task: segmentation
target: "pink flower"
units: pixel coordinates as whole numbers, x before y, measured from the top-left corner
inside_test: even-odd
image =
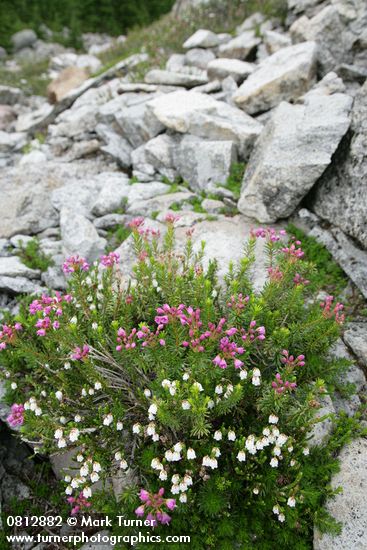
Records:
[[[86,260],[78,255],[74,256],[71,256],[67,258],[63,264],[63,270],[65,274],[73,273],[79,271],[88,271],[89,267],[90,267]]]
[[[143,225],[145,220],[144,219],[143,217],[136,217],[126,224],[129,227],[133,229],[135,228],[136,229],[142,225]]]
[[[176,500],[174,499],[167,499],[166,501],[166,505],[168,509],[172,511],[176,506]]]
[[[107,255],[105,255],[101,256],[101,265],[105,267],[111,268],[114,265],[118,263],[120,258],[119,254],[114,252],[111,252]]]
[[[145,509],[144,505],[139,506],[135,511],[135,514],[139,517],[143,517],[145,513]]]
[[[7,422],[13,427],[15,427],[23,424],[24,420],[24,406],[20,404],[13,404],[11,407],[11,413],[7,418]]]
[[[75,360],[82,360],[88,356],[90,349],[88,345],[84,344],[83,347],[84,348],[77,347],[74,349],[71,357]]]
[[[180,216],[176,215],[172,213],[168,213],[165,217],[165,221],[168,223],[172,223],[173,224],[180,219]]]
[[[149,494],[146,490],[142,489],[141,488],[139,495],[140,500],[143,502],[147,502],[149,499]]]

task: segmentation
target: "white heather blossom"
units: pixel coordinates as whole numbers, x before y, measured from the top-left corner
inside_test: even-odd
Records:
[[[180,480],[180,476],[178,474],[174,474],[171,478],[172,485],[173,484],[179,484]]]
[[[280,515],[279,513],[278,519],[280,522],[284,522],[285,520],[285,515],[281,513]]]
[[[292,453],[293,449],[293,446],[289,446],[287,449],[289,453]]]
[[[102,388],[102,384],[100,382],[96,382],[94,385],[95,390],[100,390]]]
[[[189,379],[189,375],[188,373],[184,373],[182,377],[183,380],[186,381]]]
[[[193,481],[191,476],[187,474],[184,477],[184,483],[188,486],[189,486],[193,485]]]
[[[188,488],[186,484],[187,483],[181,482],[179,485],[180,491],[182,492],[186,492]]]
[[[41,391],[41,396],[44,397],[48,396],[47,395],[46,391],[44,390]]]
[[[78,413],[76,416],[75,414],[74,421],[77,423],[81,422],[81,417]]]
[[[279,420],[279,419],[276,415],[272,414],[270,415],[268,420],[270,424],[277,424]]]
[[[219,395],[221,395],[223,392],[223,387],[221,385],[217,385],[215,389],[215,393]]]
[[[273,453],[275,456],[279,456],[281,455],[281,451],[280,447],[276,446],[273,449]]]
[[[41,416],[42,414],[42,409],[39,407],[37,407],[34,412],[36,416]]]
[[[71,442],[73,442],[77,441],[79,437],[79,433],[80,433],[78,429],[76,428],[72,428],[69,434],[69,438]]]
[[[67,495],[71,495],[73,493],[73,489],[70,485],[66,487],[65,492]]]
[[[155,434],[157,433],[153,434],[152,439],[154,442],[158,441],[159,439],[159,434]]]
[[[193,385],[193,387],[198,389],[200,393],[201,392],[203,391],[203,386],[200,384],[202,383],[196,382]]]
[[[74,316],[70,319],[69,323],[70,321],[70,324],[77,324],[77,318],[78,317]]]
[[[102,469],[101,464],[97,462],[94,462],[93,465],[93,471],[96,472],[100,472]]]
[[[127,464],[126,460],[122,459],[124,460],[121,460],[119,465],[120,469],[126,470],[128,468],[128,464]]]
[[[236,437],[235,431],[231,430],[229,431],[227,436],[229,441],[235,441]]]
[[[161,470],[163,467],[161,463],[159,458],[153,458],[151,462],[151,467],[156,470]]]
[[[207,405],[208,409],[210,409],[214,408],[215,404],[213,400],[209,400]]]
[[[310,451],[309,452],[309,448],[305,447],[302,452],[303,452],[304,457],[305,456],[308,456]]]
[[[78,478],[74,478],[73,480],[72,478],[71,485],[73,489],[78,488],[80,484],[80,480]]]
[[[15,390],[17,388],[17,384],[14,382],[12,382],[11,385],[11,389]]]
[[[183,494],[181,494],[179,498],[180,502],[182,503],[186,503],[187,501],[187,495]]]
[[[87,394],[86,390],[83,388],[81,393],[84,398]]]
[[[181,460],[181,456],[179,452],[176,451],[172,453],[172,461],[177,461]]]
[[[155,414],[156,416],[158,408],[157,405],[154,403],[152,403],[149,407],[148,412],[149,414],[154,416]]]
[[[289,497],[287,501],[287,505],[290,507],[295,507],[296,505],[296,499],[292,496],[290,497]]]
[[[152,436],[155,434],[155,425],[154,423],[150,423],[147,427],[147,431],[146,429],[147,435]]]
[[[59,419],[59,420],[61,424],[65,424],[67,423],[67,419],[63,416],[62,415]]]
[[[239,375],[240,379],[243,380],[247,379],[248,374],[246,370],[244,369],[242,370],[240,370]]]
[[[256,486],[253,490],[253,494],[258,495],[259,493],[259,488],[257,487]]]
[[[165,379],[164,379],[161,384],[163,388],[167,389],[171,386],[171,382],[169,380]]]
[[[66,483],[70,483],[71,479],[71,476],[69,475],[65,475],[64,480]]]
[[[290,466],[293,467],[296,463],[296,461],[292,459],[290,462]]]
[[[89,468],[87,464],[84,464],[80,469],[80,475],[84,477],[88,475],[89,472]]]
[[[121,452],[119,451],[115,453],[114,458],[117,461],[121,460],[122,456]]]
[[[247,461],[246,460],[246,453],[242,450],[240,450],[237,455],[237,457],[238,461],[243,462]]]
[[[173,447],[174,451],[180,453],[183,447],[183,446],[181,442],[177,442]]]
[[[63,448],[67,446],[66,440],[64,438],[60,438],[58,441],[58,446],[59,448]]]
[[[252,384],[255,386],[260,386],[261,382],[260,376],[257,376],[253,375],[252,378]]]
[[[218,430],[214,433],[213,438],[217,441],[218,441],[222,440],[222,436],[223,438],[221,431]]]
[[[180,489],[179,485],[175,484],[173,484],[171,488],[171,493],[174,494],[179,494],[180,490]]]
[[[141,425],[139,423],[135,423],[137,424],[134,424],[132,430],[134,434],[140,434],[141,430]]]
[[[99,479],[99,476],[97,472],[92,472],[90,476],[90,481],[91,479],[92,483],[96,483]]]
[[[194,449],[190,448],[188,449],[187,450],[187,459],[190,460],[195,459],[196,457],[196,453]]]
[[[218,463],[216,459],[208,456],[205,456],[202,461],[202,465],[214,469],[218,467]]]
[[[262,432],[264,436],[269,436],[270,434],[270,429],[268,428],[264,428]]]
[[[280,511],[278,506],[276,505],[275,505],[272,510],[274,514],[279,515]]]
[[[123,423],[120,421],[119,420],[116,424],[116,430],[118,431],[122,431],[123,429]]]
[[[277,445],[281,447],[285,444],[288,439],[288,437],[284,434],[280,434],[277,440]]]
[[[113,415],[110,413],[104,417],[103,421],[103,425],[105,426],[109,426],[113,421]]]
[[[277,439],[280,433],[278,428],[276,427],[272,427],[272,435],[276,437]]]
[[[151,391],[149,389],[145,389],[144,392],[145,397],[149,398],[151,395]]]
[[[184,400],[181,405],[183,410],[189,410],[191,408],[191,404],[188,402],[190,401]]]
[[[218,447],[214,447],[212,450],[212,454],[216,455],[214,456],[218,458],[220,455],[221,457],[221,453],[219,448]]]
[[[88,390],[88,394],[92,396],[92,394],[93,396],[95,392],[93,388],[91,388]]]
[[[84,458],[83,455],[79,454],[77,456],[77,462],[83,462]]]
[[[69,370],[71,367],[71,366],[70,362],[65,362],[64,364],[64,368],[65,370]]]
[[[168,476],[167,477],[167,473],[163,468],[160,472],[159,476],[160,480],[165,481],[166,481]]]
[[[278,459],[275,457],[273,457],[270,462],[271,467],[275,468],[278,467]]]
[[[63,393],[60,391],[56,391],[55,394],[56,399],[60,401],[63,399]]]
[[[83,489],[83,496],[86,498],[90,498],[92,495],[92,491],[90,487],[87,487]]]
[[[98,323],[94,322],[92,324],[92,328],[93,330],[97,330],[98,328]]]

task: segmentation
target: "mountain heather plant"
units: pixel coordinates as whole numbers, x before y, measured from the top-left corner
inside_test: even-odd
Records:
[[[217,282],[215,261],[203,266],[204,246],[195,254],[190,229],[183,250],[177,251],[174,224],[177,217],[169,215],[163,236],[138,218],[130,222],[137,260],[132,277],[127,282],[117,254],[112,252],[92,265],[78,256],[67,258],[63,267],[70,283],[66,294],[43,295],[33,301],[13,320],[4,325],[0,333],[1,365],[12,406],[8,422],[42,454],[75,450],[75,472],[64,477],[64,490],[73,514],[107,511],[111,505],[111,479],[121,482],[115,508],[120,515],[150,520],[156,532],[192,535],[191,548],[270,548],[277,544],[282,548],[308,548],[307,538],[315,522],[326,528],[334,524],[321,507],[326,496],[333,493],[327,483],[336,467],[332,456],[338,444],[332,435],[330,447],[310,449],[309,440],[321,399],[347,364],[328,355],[330,345],[337,340],[344,317],[342,305],[329,296],[321,303],[310,295],[308,281],[313,268],[303,253],[301,242],[273,229],[256,229],[244,247],[244,255],[238,265],[231,264],[223,284]],[[268,279],[261,292],[254,292],[251,277],[257,239],[266,241]]]

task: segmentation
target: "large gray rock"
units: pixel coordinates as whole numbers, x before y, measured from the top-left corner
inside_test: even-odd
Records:
[[[16,33],[11,36],[11,40],[13,47],[14,51],[18,51],[24,48],[32,46],[37,40],[37,36],[35,32],[31,29],[24,29]]]
[[[362,247],[367,248],[367,220],[366,216],[367,208],[367,82],[356,96],[352,115],[351,134],[344,140],[332,166],[325,173],[317,185],[311,203],[311,208],[322,218],[337,226],[360,243]]]
[[[100,149],[115,160],[123,168],[129,168],[131,165],[131,154],[133,149],[129,142],[123,137],[113,130],[108,125],[102,124],[98,124],[95,129],[99,137],[104,141],[105,145],[102,145]]]
[[[266,49],[269,54],[273,54],[281,48],[291,46],[292,42],[290,37],[282,33],[277,32],[275,31],[269,30],[264,33],[264,41]]]
[[[207,191],[215,189],[217,184],[225,184],[230,174],[231,165],[237,160],[236,150],[233,141],[223,141],[205,140],[192,136],[184,136],[178,148],[174,150],[174,162],[177,170],[184,180],[188,182],[191,188],[198,191]]]
[[[238,208],[241,212],[262,222],[272,222],[290,215],[319,178],[330,163],[332,156],[349,127],[352,98],[345,94],[324,95],[320,94],[305,95],[304,104],[294,105],[282,101],[272,115],[257,143],[252,155],[244,176]]]
[[[217,79],[222,80],[229,76],[230,76],[237,82],[241,82],[252,73],[255,69],[255,65],[247,62],[236,59],[219,58],[209,62],[207,69],[208,78],[212,80]]]
[[[46,289],[38,284],[24,277],[16,277],[0,276],[0,291],[5,292],[10,295],[17,294],[40,294]]]
[[[156,173],[164,176],[173,181],[177,174],[174,166],[173,157],[173,149],[178,146],[178,140],[173,137],[166,134],[161,134],[135,150],[132,154],[132,159],[134,170],[148,175],[153,178]]]
[[[240,87],[234,96],[235,103],[247,112],[251,114],[267,110],[275,106],[282,100],[295,100],[309,89],[314,81],[316,69],[316,42],[305,42],[297,45],[283,48],[261,62],[258,67],[245,81]]]
[[[65,256],[78,254],[90,261],[95,260],[104,253],[107,241],[99,236],[95,227],[88,219],[72,210],[63,207],[60,213],[60,227],[63,244],[63,251]]]
[[[219,57],[241,59],[247,59],[253,52],[257,46],[261,43],[261,39],[255,35],[255,31],[246,31],[234,38],[228,42],[220,46],[218,52]]]
[[[186,202],[195,197],[193,193],[186,190],[182,190],[174,193],[162,194],[159,196],[154,195],[152,198],[143,201],[139,198],[128,205],[127,213],[133,216],[149,216],[155,213],[169,210],[173,204],[180,204]]]
[[[148,102],[153,98],[158,96],[158,94],[130,93],[126,93],[106,103],[99,109],[98,120],[106,124],[114,124],[119,133],[128,140],[131,145],[136,148],[153,138],[164,130],[164,126],[151,112],[147,107]]]
[[[314,536],[314,550],[365,550],[367,538],[367,508],[366,504],[367,484],[367,440],[359,437],[343,448],[340,454],[340,471],[332,478],[332,485],[334,489],[341,487],[342,491],[327,502],[326,508],[333,517],[342,524],[342,531],[340,535],[334,536],[327,534],[323,534],[316,530]]]
[[[247,157],[252,148],[255,141],[262,129],[262,125],[251,117],[234,108],[207,95],[195,92],[179,91],[153,99],[147,106],[159,122],[168,128],[180,133],[189,133],[196,136],[214,140],[233,141],[238,145],[239,154],[243,157]]]
[[[157,69],[153,69],[146,74],[144,79],[146,83],[153,84],[159,84],[171,86],[181,86],[187,88],[192,88],[199,85],[202,85],[208,82],[208,80],[205,72],[198,70],[198,74],[191,74],[184,72],[173,72],[165,70]]]
[[[121,208],[124,199],[128,197],[131,187],[127,177],[118,173],[112,174],[106,179],[91,209],[93,214],[99,216],[103,216]],[[101,174],[102,178],[103,174]]]

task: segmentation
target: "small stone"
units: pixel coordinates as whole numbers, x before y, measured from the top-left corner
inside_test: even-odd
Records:
[[[196,67],[200,69],[205,70],[210,62],[215,59],[215,54],[211,50],[200,48],[195,48],[189,50],[183,57],[184,65]]]
[[[16,256],[9,257],[0,257],[0,277],[6,276],[7,277],[25,277],[29,279],[37,279],[39,276],[39,271],[30,268],[21,262],[20,258]]]
[[[247,58],[253,53],[257,46],[261,43],[261,39],[257,37],[254,31],[246,31],[241,34],[235,38],[224,44],[219,47],[218,53],[219,57],[241,59],[243,60]]]
[[[272,54],[284,47],[287,47],[293,45],[290,37],[281,33],[271,30],[267,30],[264,34],[264,41],[268,54]]]
[[[162,84],[172,86],[180,86],[184,87],[189,88],[207,83],[207,77],[205,71],[201,74],[193,75],[184,73],[172,72],[164,70],[158,69],[153,69],[146,74],[144,79],[146,83],[153,84]]]
[[[218,214],[222,212],[225,207],[225,205],[222,201],[213,199],[212,199],[207,198],[202,201],[201,206],[209,213],[214,214]]]
[[[220,43],[220,38],[214,33],[209,30],[203,29],[199,29],[190,37],[183,43],[183,48],[187,49],[198,48],[210,48],[218,46]]]
[[[351,349],[358,359],[359,362],[365,367],[367,367],[367,323],[349,322],[343,336],[345,342]]]
[[[214,60],[209,63],[207,68],[208,78],[212,80],[217,79],[222,80],[229,76],[230,76],[237,82],[241,82],[251,74],[255,70],[255,65],[250,63],[234,59],[219,58]]]
[[[32,46],[37,40],[37,36],[35,32],[31,29],[24,29],[16,33],[11,36],[11,40],[13,47],[14,51],[16,52],[24,48]]]

